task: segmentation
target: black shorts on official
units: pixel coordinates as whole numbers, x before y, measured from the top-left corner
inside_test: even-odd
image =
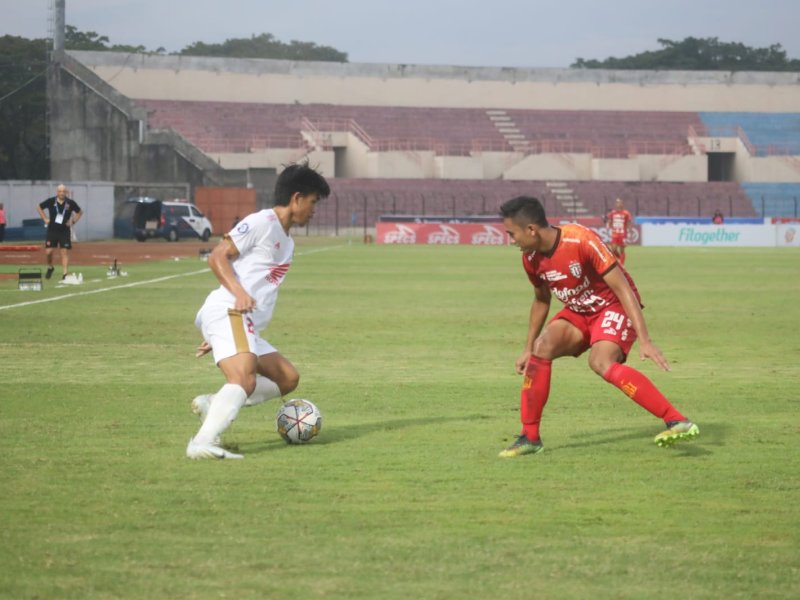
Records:
[[[71,249],[72,247],[70,229],[62,232],[52,232],[48,231],[47,233],[45,245],[46,248],[55,248],[60,247],[66,249]]]

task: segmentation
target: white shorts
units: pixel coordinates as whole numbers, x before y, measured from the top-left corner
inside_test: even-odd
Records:
[[[241,313],[223,305],[207,302],[201,308],[197,315],[195,323],[202,334],[204,340],[211,345],[215,363],[240,353],[249,352],[259,356],[277,352],[276,348],[260,337],[255,328],[252,318],[246,313]]]

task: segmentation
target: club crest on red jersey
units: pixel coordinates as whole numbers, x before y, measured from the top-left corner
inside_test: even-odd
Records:
[[[572,275],[577,278],[580,278],[582,274],[582,270],[581,266],[579,262],[574,261],[569,264],[569,270]]]

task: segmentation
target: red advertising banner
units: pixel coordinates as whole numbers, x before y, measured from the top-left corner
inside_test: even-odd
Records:
[[[380,244],[415,244],[462,245],[505,245],[509,243],[508,237],[501,223],[492,224],[464,223],[414,223],[380,222],[376,224],[376,242]]]
[[[437,222],[429,223],[407,222],[389,222],[383,221],[376,224],[376,241],[380,244],[487,245],[506,245],[511,242],[501,222],[491,223],[459,223]],[[607,244],[610,240],[610,234],[599,217],[574,219],[570,221],[561,221],[557,224],[569,222],[578,222],[596,231]],[[628,245],[641,245],[641,229],[639,225],[634,225],[631,237],[627,241]]]

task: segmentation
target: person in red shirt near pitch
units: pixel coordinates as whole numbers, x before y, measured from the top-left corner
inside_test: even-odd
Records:
[[[633,217],[629,211],[625,210],[624,203],[621,198],[617,198],[615,202],[615,208],[606,215],[606,225],[609,230],[611,238],[610,245],[612,251],[623,265],[625,261],[625,254],[626,238],[632,229]]]
[[[676,409],[644,374],[624,364],[634,342],[639,339],[639,358],[653,360],[662,370],[669,370],[668,363],[657,346],[651,341],[643,315],[639,292],[629,274],[595,232],[579,224],[567,224],[560,227],[550,226],[541,203],[537,198],[521,196],[505,202],[499,209],[508,235],[521,250],[523,266],[535,292],[530,314],[527,339],[524,349],[515,364],[517,372],[524,375],[521,397],[522,432],[514,443],[500,453],[500,457],[513,457],[540,452],[544,449],[539,432],[541,417],[549,395],[552,361],[563,356],[578,356],[589,350],[588,362],[591,369],[666,424],[666,429],[654,437],[655,444],[664,447],[699,436],[699,428]],[[566,306],[545,324],[552,295],[556,297]]]

